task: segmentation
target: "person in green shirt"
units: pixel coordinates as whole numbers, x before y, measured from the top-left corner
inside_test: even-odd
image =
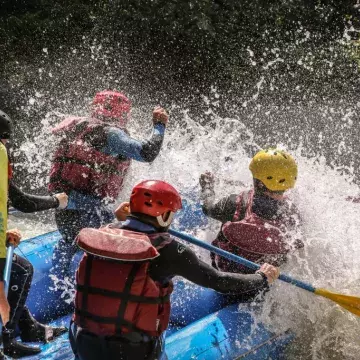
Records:
[[[31,285],[33,273],[33,266],[29,261],[16,254],[14,254],[10,280],[10,287],[8,297],[5,296],[4,281],[4,271],[6,259],[6,247],[10,244],[17,246],[21,239],[21,233],[17,230],[7,230],[8,197],[9,175],[10,167],[7,152],[5,145],[11,135],[11,121],[8,115],[0,110],[0,314],[3,326],[2,333],[2,337],[4,349],[4,353],[9,356],[19,358],[25,356],[35,355],[41,351],[39,347],[28,346],[25,342],[46,342],[67,331],[65,327],[52,327],[41,324],[34,319],[25,304]],[[23,342],[19,342],[15,338],[17,328],[20,332],[20,337]],[[4,359],[4,354],[0,351],[0,359]]]

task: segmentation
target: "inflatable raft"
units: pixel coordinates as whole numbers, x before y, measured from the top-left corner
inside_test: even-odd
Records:
[[[259,305],[247,304],[230,304],[226,297],[211,290],[202,288],[179,279],[175,284],[175,290],[172,296],[172,304],[171,323],[166,334],[166,354],[169,360],[180,360],[201,359],[205,360],[232,359],[264,360],[269,359],[284,359],[284,351],[295,335],[289,332],[277,334],[270,331],[256,320],[256,310]],[[37,319],[55,324],[69,325],[72,309],[71,301],[74,295],[74,288],[70,282],[50,277],[53,247],[60,237],[59,232],[55,231],[23,241],[16,251],[19,255],[24,256],[33,264],[35,270],[32,285],[27,304]],[[68,335],[64,334],[53,342],[42,346],[43,352],[39,355],[25,358],[27,359],[55,359],[69,360],[74,358],[68,339]],[[185,231],[189,224],[199,223],[206,224],[201,212],[197,206],[197,209],[186,209],[182,217],[177,219],[176,226]],[[74,257],[72,265],[74,272],[80,257],[80,253]]]

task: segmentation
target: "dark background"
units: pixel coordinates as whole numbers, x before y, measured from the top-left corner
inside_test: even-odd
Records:
[[[82,111],[96,91],[107,88],[123,90],[130,96],[136,106],[145,108],[158,103],[172,110],[172,117],[181,121],[181,112],[186,109],[200,123],[209,126],[220,116],[236,117],[255,133],[255,139],[262,147],[280,143],[293,150],[302,144],[305,156],[325,156],[330,166],[338,166],[340,171],[360,173],[358,160],[360,99],[359,92],[359,50],[358,46],[359,10],[356,1],[260,0],[219,0],[215,1],[201,0],[186,1],[166,0],[61,1],[45,0],[0,0],[0,106],[14,118],[16,125],[15,147],[19,147],[25,139],[31,139],[42,126],[40,121],[50,112],[72,113]],[[19,164],[25,161],[19,152],[15,159]],[[210,104],[203,100],[205,95],[210,99]]]

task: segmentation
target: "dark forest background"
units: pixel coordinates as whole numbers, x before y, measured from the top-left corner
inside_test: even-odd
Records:
[[[290,59],[308,55],[313,59],[313,74],[308,80],[310,86],[318,77],[332,84],[317,89],[324,96],[334,95],[341,82],[333,80],[341,77],[334,70],[329,79],[317,73],[316,62],[329,58],[330,45],[343,38],[345,31],[350,29],[349,36],[356,38],[357,34],[351,27],[357,28],[359,20],[359,10],[355,1],[327,0],[312,1],[308,0],[199,0],[187,1],[165,0],[109,0],[105,1],[65,0],[1,0],[0,25],[0,67],[5,87],[9,72],[20,62],[28,65],[44,62],[44,55],[50,54],[52,60],[68,56],[74,49],[82,46],[82,51],[90,51],[91,46],[101,45],[106,52],[113,67],[119,67],[118,53],[126,54],[126,66],[137,80],[144,81],[151,88],[161,87],[164,93],[175,94],[182,88],[207,89],[211,84],[227,90],[237,84],[246,90],[246,84],[258,75],[259,67],[250,65],[248,48],[252,50],[257,61],[266,64],[274,54],[270,51],[277,48],[283,61],[276,70],[277,75],[284,70],[286,77],[291,76],[297,81],[305,74],[295,68]]]
[[[359,164],[357,153],[360,132],[359,119],[360,108],[359,45],[358,36],[360,8],[356,0],[195,0],[191,1],[161,0],[112,0],[103,1],[67,0],[0,0],[0,106],[16,120],[17,146],[41,127],[40,120],[51,111],[72,112],[81,111],[97,90],[115,87],[125,91],[138,107],[158,104],[171,108],[175,117],[177,110],[188,109],[198,122],[208,123],[214,120],[214,115],[237,117],[256,134],[256,141],[264,146],[280,142],[291,148],[303,143],[309,155],[322,154],[328,158],[337,153],[339,142],[345,141],[344,157],[334,159],[337,164],[351,166]],[[323,138],[319,144],[319,132]]]

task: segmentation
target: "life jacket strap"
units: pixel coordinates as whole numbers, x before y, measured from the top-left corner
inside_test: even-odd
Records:
[[[129,297],[131,290],[132,285],[138,272],[142,265],[143,264],[137,263],[135,263],[132,268],[129,274],[125,284],[123,292],[125,296],[125,298],[120,304],[118,311],[116,325],[116,334],[121,334],[122,331],[121,328],[123,325],[124,320],[125,316],[125,312],[129,301]]]
[[[124,319],[119,319],[119,317],[107,317],[95,315],[88,311],[77,309],[75,309],[75,313],[81,318],[85,319],[85,318],[93,321],[97,323],[106,324],[114,324],[121,327],[125,327],[132,331],[136,331],[141,332],[142,330],[138,328],[133,324],[131,322],[127,321]],[[117,334],[121,334],[121,330],[120,332]]]
[[[113,298],[124,300],[131,302],[150,304],[163,304],[170,301],[170,294],[164,296],[158,297],[149,297],[137,295],[127,294],[127,295],[122,292],[118,292],[89,286],[87,289],[84,285],[76,284],[76,290],[82,293],[86,292],[92,295],[100,295]]]

